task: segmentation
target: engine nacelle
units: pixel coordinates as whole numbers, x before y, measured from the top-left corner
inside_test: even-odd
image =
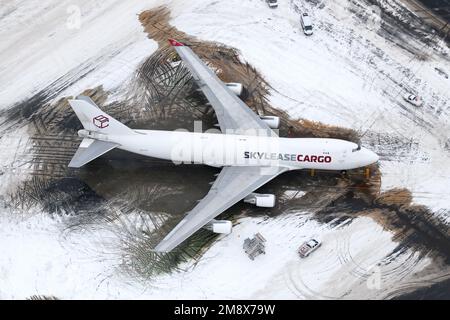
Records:
[[[234,93],[238,96],[242,96],[241,95],[243,91],[243,85],[240,83],[225,83],[226,86]]]
[[[271,129],[278,129],[280,124],[280,118],[275,116],[260,116],[260,119],[266,123]]]
[[[264,194],[252,193],[243,199],[244,202],[252,204],[259,207],[274,207],[275,205],[275,195],[271,194]]]
[[[212,221],[205,225],[204,228],[211,231],[215,233],[224,234],[230,234],[232,230],[232,222],[227,220],[212,220]]]

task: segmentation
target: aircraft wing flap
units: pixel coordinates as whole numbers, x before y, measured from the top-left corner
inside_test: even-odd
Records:
[[[160,243],[156,246],[155,251],[164,252],[170,251],[184,241],[201,228],[224,211],[257,189],[283,172],[287,171],[289,168],[277,167],[272,168],[256,167],[224,167],[212,186],[210,191]]]

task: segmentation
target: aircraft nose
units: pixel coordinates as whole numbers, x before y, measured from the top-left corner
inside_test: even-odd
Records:
[[[365,149],[364,152],[366,160],[369,163],[367,164],[372,164],[377,162],[379,160],[379,156],[374,152],[368,149]]]

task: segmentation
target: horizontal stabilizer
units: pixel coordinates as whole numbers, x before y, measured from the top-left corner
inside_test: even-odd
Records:
[[[88,138],[84,138],[75,154],[69,164],[68,167],[78,168],[91,161],[111,150],[119,145],[115,143],[97,140],[95,140]]]

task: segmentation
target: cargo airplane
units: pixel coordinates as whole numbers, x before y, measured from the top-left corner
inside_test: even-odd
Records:
[[[174,161],[176,163],[199,163],[222,168],[208,194],[202,199],[197,204],[153,250],[160,252],[167,252],[172,250],[201,228],[207,228],[215,233],[231,233],[231,221],[214,220],[220,214],[241,200],[262,207],[273,207],[275,203],[275,196],[271,194],[259,194],[254,191],[282,173],[292,170],[305,169],[336,170],[345,170],[368,166],[378,161],[378,156],[373,152],[352,142],[338,139],[320,138],[283,138],[278,136],[274,130],[279,126],[279,118],[265,115],[257,115],[225,84],[216,75],[188,46],[170,38],[170,43],[174,48],[215,111],[220,129],[219,133],[168,131],[131,129],[104,112],[88,97],[80,96],[68,101],[84,127],[78,134],[83,139],[68,167],[80,167],[94,159],[115,148],[147,156]]]

